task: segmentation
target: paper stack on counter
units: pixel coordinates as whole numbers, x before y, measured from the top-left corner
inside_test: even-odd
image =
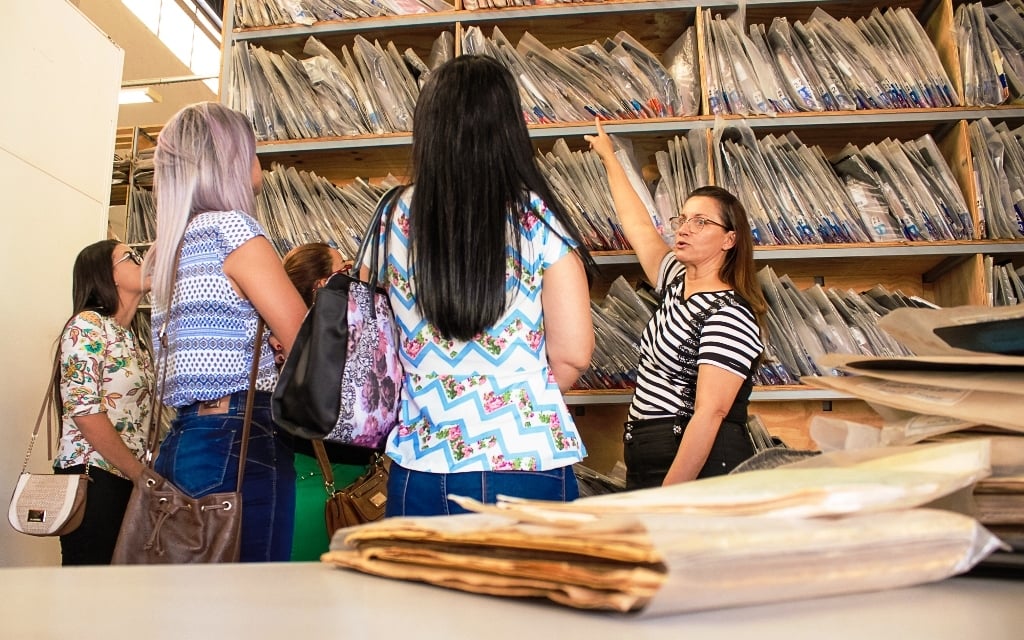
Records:
[[[381,576],[423,582],[466,591],[501,596],[543,598],[572,607],[658,615],[891,588],[935,581],[966,571],[1001,544],[971,517],[919,506],[970,485],[989,474],[988,441],[969,441],[875,451],[873,455],[818,455],[815,468],[779,468],[706,479],[669,487],[588,497],[569,503],[501,499],[495,506],[457,497],[451,498],[476,513],[434,518],[391,518],[337,532],[324,562]]]
[[[811,421],[811,438],[824,450],[906,444],[925,441],[955,441],[984,438],[992,443],[992,474],[961,495],[956,507],[974,517],[1010,544],[1015,552],[1012,556],[1000,554],[989,562],[1019,565],[1024,543],[1024,355],[1024,305],[997,308],[968,306],[945,309],[898,309],[885,316],[878,324],[918,355],[903,357],[881,358],[833,354],[820,358],[818,363],[848,375],[836,377],[802,378],[806,383],[845,392],[867,401],[883,419],[880,427],[818,417]]]

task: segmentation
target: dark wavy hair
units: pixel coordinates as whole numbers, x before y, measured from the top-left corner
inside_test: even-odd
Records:
[[[523,117],[518,86],[509,71],[493,58],[465,54],[450,61],[433,71],[417,101],[414,116],[411,173],[414,188],[410,208],[411,265],[415,273],[417,310],[447,339],[469,340],[499,320],[506,310],[505,276],[509,237],[518,256],[523,213],[529,210],[529,191],[538,194],[575,242],[586,266],[592,263],[579,235],[539,169]]]

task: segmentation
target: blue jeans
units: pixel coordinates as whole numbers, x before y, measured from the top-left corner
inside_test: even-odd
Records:
[[[487,503],[495,503],[498,494],[528,499],[569,502],[579,497],[578,484],[571,465],[547,471],[489,471],[485,472],[433,473],[413,471],[392,462],[390,467],[386,516],[427,516],[466,513],[464,509],[447,499],[448,493],[463,496]]]
[[[295,505],[295,474],[291,436],[278,430],[271,421],[270,393],[256,392],[242,491],[243,515],[240,558],[241,562],[286,561],[290,559]],[[227,413],[198,416],[198,403],[180,408],[160,449],[153,468],[188,495],[196,498],[212,493],[235,490],[245,405],[246,391],[232,393]]]

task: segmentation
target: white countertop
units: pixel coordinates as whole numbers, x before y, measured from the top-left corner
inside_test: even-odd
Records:
[[[415,640],[466,638],[481,640],[565,638],[569,640],[722,639],[795,640],[799,638],[943,639],[1018,640],[1024,637],[1024,581],[961,577],[919,587],[819,599],[643,619],[628,615],[580,611],[542,602],[474,595],[415,583],[376,578],[315,563],[284,563],[157,567],[0,568],[0,637],[7,640],[90,637],[139,640],[226,638],[297,640],[388,638]]]

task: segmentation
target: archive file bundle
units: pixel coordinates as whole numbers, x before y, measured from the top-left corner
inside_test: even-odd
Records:
[[[672,486],[595,496],[564,503],[499,498],[498,505],[486,505],[455,496],[450,498],[474,513],[438,518],[397,517],[338,531],[322,562],[384,577],[417,581],[465,591],[500,596],[544,599],[575,608],[634,612],[651,616],[893,588],[939,580],[966,571],[1002,544],[970,516],[920,506],[970,485],[989,474],[989,445],[986,440],[859,452],[853,460],[846,453],[818,455],[810,467],[787,466],[694,481]]]

